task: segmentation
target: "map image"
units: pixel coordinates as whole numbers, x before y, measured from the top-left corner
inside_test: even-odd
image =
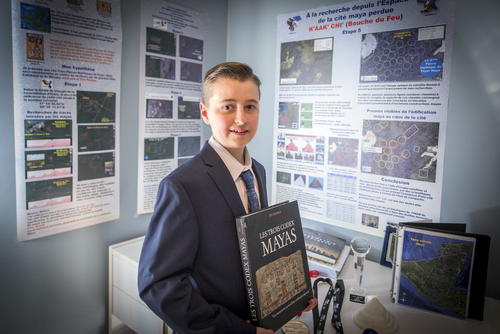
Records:
[[[332,84],[333,38],[322,38],[324,39],[307,40],[283,43],[281,45],[280,70],[280,85],[305,85],[328,84]]]
[[[189,37],[180,34],[179,42],[180,46],[180,55],[181,57],[193,59],[201,61],[203,60],[203,40],[198,39]]]
[[[201,83],[202,79],[202,64],[183,61],[181,61],[181,67],[180,72],[181,76],[181,80]]]
[[[169,159],[173,159],[174,155],[174,137],[168,137],[164,138],[144,138],[144,160],[152,160]]]
[[[149,77],[164,79],[175,80],[176,72],[175,64],[175,60],[170,58],[158,57],[146,55],[146,76]]]
[[[462,319],[466,317],[469,286],[472,269],[472,262],[474,243],[467,238],[449,238],[444,236],[410,231],[405,231],[404,235],[401,265],[400,288],[398,298],[398,303],[437,312]]]
[[[176,56],[176,43],[175,36],[173,33],[148,27],[147,26],[146,39],[147,39],[146,50],[148,52],[157,53],[170,56]]]
[[[81,181],[103,178],[107,177],[111,177],[115,175],[115,161],[114,152],[109,152],[105,153],[101,153],[80,155],[78,157],[78,180]]]
[[[199,98],[194,98],[178,96],[178,119],[200,119],[199,104]]]
[[[72,120],[24,120],[24,128],[25,144],[26,148],[38,148],[51,147],[70,146],[72,143]]]
[[[68,148],[61,149],[25,152],[25,174],[26,179],[33,179],[51,177],[69,176],[72,172],[72,151]]]
[[[173,100],[151,99],[146,99],[146,118],[173,118]]]
[[[112,92],[77,91],[77,123],[107,123],[115,121],[116,97],[116,94]]]
[[[22,3],[20,4],[21,14],[21,28],[24,29],[51,33],[51,17],[50,8],[30,4]]]
[[[67,203],[72,201],[72,178],[70,177],[64,178],[30,182],[26,183],[26,208],[29,210],[36,209]]]
[[[360,82],[390,82],[436,80],[442,80],[443,63],[445,48],[445,26],[437,26],[375,33],[363,34],[361,44]]]
[[[276,310],[302,291],[307,288],[305,280],[301,250],[297,250],[296,252],[288,256],[282,257],[260,268],[256,272],[256,279],[259,298],[261,302],[260,309],[261,317],[264,318],[272,312]]]
[[[299,102],[279,102],[278,126],[279,128],[298,129],[299,125]]]
[[[332,165],[336,165],[348,167],[357,167],[359,148],[358,150],[359,140],[357,139],[349,138],[345,138],[329,137],[328,158],[328,164]]]
[[[428,122],[387,121],[373,120],[364,120],[363,125],[363,132],[361,162],[361,172],[430,182],[436,182],[436,168],[438,157],[438,147],[439,123]]]

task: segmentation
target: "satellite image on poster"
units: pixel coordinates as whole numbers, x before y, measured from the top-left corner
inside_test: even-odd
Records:
[[[333,40],[334,38],[324,38],[320,39],[315,39],[282,43],[281,45],[280,68],[280,85],[305,85],[328,84],[332,83]]]
[[[360,82],[390,82],[436,80],[442,80],[443,64],[445,49],[445,25],[436,26],[363,34],[361,44]]]
[[[109,123],[115,121],[116,105],[116,94],[112,92],[79,91],[77,91],[77,123]]]
[[[433,122],[382,121],[378,120],[363,120],[363,132],[361,162],[361,172],[431,182],[436,182],[436,166],[438,162],[438,147],[439,123]]]
[[[280,128],[295,129],[299,129],[299,108],[300,104],[297,102],[279,102],[278,126]]]
[[[328,150],[328,164],[331,165],[343,166],[347,167],[356,168],[358,161],[359,144],[359,140],[354,138],[347,138],[329,137]]]
[[[78,181],[83,181],[87,180],[103,178],[107,177],[111,177],[115,175],[115,167],[114,152],[108,152],[106,153],[102,153],[79,155],[78,158]]]
[[[165,138],[144,138],[144,160],[149,160],[174,159],[174,137],[169,137]]]
[[[399,303],[464,319],[466,315],[474,245],[474,241],[450,238],[442,236],[410,231],[404,231],[398,304]]]
[[[26,209],[29,210],[42,208],[71,202],[72,200],[72,180],[71,176],[66,178],[63,178],[47,180],[28,182],[26,184]]]
[[[186,58],[202,61],[203,59],[203,40],[189,37],[180,34],[179,42],[180,46],[180,56]]]
[[[107,150],[111,150],[115,148],[115,130],[114,125],[78,125],[78,151],[81,152],[96,151]]]
[[[51,31],[51,15],[50,8],[29,4],[24,3],[20,3],[21,15],[21,28],[24,29],[43,32],[50,33]]]
[[[198,153],[200,149],[201,137],[199,136],[188,136],[184,137],[179,137],[178,140],[178,156],[181,157],[193,156]]]
[[[173,118],[173,100],[155,99],[146,99],[146,118]]]
[[[175,80],[175,76],[176,72],[175,67],[175,60],[168,58],[146,55],[146,76],[149,77],[164,79]]]
[[[146,51],[148,52],[161,54],[171,56],[176,56],[176,42],[174,33],[147,27],[146,32]]]
[[[25,120],[24,125],[25,147],[28,148],[41,148],[52,147],[71,146],[72,142],[72,120]]]
[[[260,268],[256,272],[257,289],[259,294],[259,299],[261,302],[260,309],[261,317],[264,318],[271,312],[290,300],[307,287],[304,277],[304,266],[302,260],[302,255],[301,250],[298,250],[289,256],[282,257]]]
[[[35,151],[25,152],[25,163],[26,179],[33,179],[53,177],[59,177],[71,175],[72,171],[72,150],[68,148],[64,148],[62,149]]]
[[[181,75],[181,80],[194,82],[201,83],[202,79],[202,64],[200,63],[194,63],[185,61],[181,61],[181,67],[180,71]]]
[[[200,113],[199,108],[200,98],[192,98],[184,96],[179,96],[178,99],[178,119],[200,119]]]

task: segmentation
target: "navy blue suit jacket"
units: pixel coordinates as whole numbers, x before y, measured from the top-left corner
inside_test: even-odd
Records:
[[[245,322],[249,318],[249,314],[235,221],[236,217],[246,214],[245,210],[232,177],[222,160],[212,147],[206,143],[200,153],[175,170],[160,183],[157,200],[141,253],[138,281],[140,296],[149,307],[174,330],[180,333],[255,333],[255,327]],[[266,188],[265,168],[253,159],[252,168],[258,180],[261,204],[263,208],[268,205]]]

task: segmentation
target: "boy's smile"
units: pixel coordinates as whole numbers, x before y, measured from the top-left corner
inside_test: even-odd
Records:
[[[237,159],[243,163],[243,154],[245,146],[249,143],[254,136],[258,128],[259,110],[259,91],[257,86],[252,80],[240,81],[227,78],[220,78],[210,86],[208,101],[200,102],[201,116],[206,124],[210,125],[213,137]]]

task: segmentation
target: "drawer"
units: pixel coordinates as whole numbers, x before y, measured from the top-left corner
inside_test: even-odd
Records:
[[[137,285],[138,281],[137,277],[138,273],[138,265],[129,261],[124,258],[120,256],[115,255],[112,257],[113,265],[112,263],[113,273],[113,280],[112,285],[115,286],[123,291],[131,297],[144,305],[142,301],[139,296],[138,289]]]

